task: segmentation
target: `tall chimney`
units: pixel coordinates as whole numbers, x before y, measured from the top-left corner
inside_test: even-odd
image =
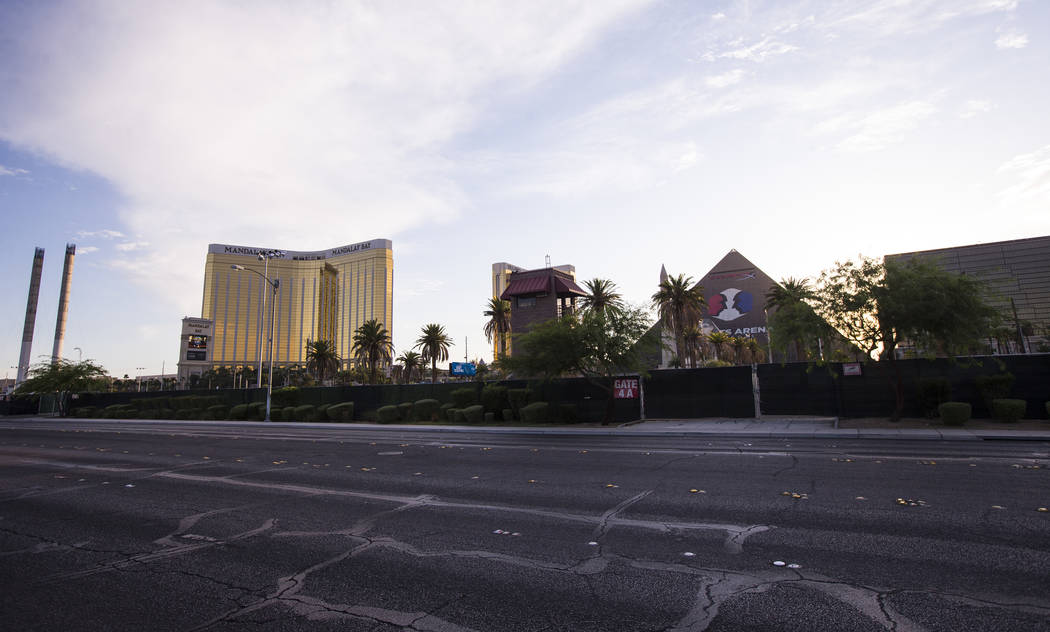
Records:
[[[66,249],[59,302],[52,359],[52,363],[56,363],[60,360],[67,316],[69,299],[69,291],[71,282],[76,244],[67,244]]]
[[[38,247],[35,250],[24,324],[21,350],[17,370],[16,383],[20,384],[26,380],[31,358],[31,351],[34,332],[41,277],[45,250]]]

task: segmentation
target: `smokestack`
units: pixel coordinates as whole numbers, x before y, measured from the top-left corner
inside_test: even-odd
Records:
[[[16,383],[20,384],[26,380],[27,374],[31,359],[31,351],[39,293],[45,249],[37,247],[35,250],[25,317],[21,350],[17,370]]]
[[[69,299],[69,291],[71,282],[75,252],[75,244],[67,244],[66,249],[59,302],[52,359],[52,363],[57,363],[61,357]]]

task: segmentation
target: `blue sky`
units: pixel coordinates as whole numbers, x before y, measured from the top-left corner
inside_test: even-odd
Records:
[[[64,243],[79,245],[64,355],[97,359],[115,375],[171,371],[177,359],[180,319],[200,314],[203,265],[208,242],[314,251],[373,238],[392,238],[395,252],[394,339],[398,352],[408,349],[424,323],[441,322],[457,342],[451,356],[489,357],[481,312],[490,290],[490,263],[504,260],[524,267],[572,263],[580,278],[609,277],[633,303],[647,303],[661,267],[698,278],[734,247],[775,278],[814,276],[838,259],[1050,234],[1050,42],[1050,3],[1033,0],[904,0],[727,2],[622,0],[597,2],[520,3],[6,2],[0,27],[0,288],[4,296],[0,356],[14,377],[34,246],[47,248],[33,359],[51,350]]]

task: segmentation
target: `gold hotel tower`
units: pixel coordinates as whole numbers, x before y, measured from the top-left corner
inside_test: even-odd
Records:
[[[282,251],[266,263],[266,275],[279,282],[275,305],[274,336],[274,366],[305,365],[307,341],[325,339],[333,342],[345,369],[353,363],[352,340],[354,331],[367,320],[375,319],[392,333],[392,241],[377,239],[313,252]],[[213,339],[209,355],[210,366],[234,368],[266,361],[272,291],[260,275],[264,272],[264,263],[258,255],[271,249],[210,243],[206,260],[202,317],[214,321]],[[235,270],[234,265],[242,266],[248,270]]]

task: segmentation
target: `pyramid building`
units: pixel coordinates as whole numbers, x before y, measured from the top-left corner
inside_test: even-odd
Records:
[[[718,331],[736,337],[753,337],[768,351],[769,343],[765,305],[767,292],[778,284],[769,276],[736,250],[731,250],[696,284],[702,287],[706,305],[701,328],[705,334]],[[657,368],[669,368],[677,355],[673,333],[663,330],[662,322],[654,327],[661,330],[662,348]],[[667,276],[666,269],[661,268],[661,283]]]

